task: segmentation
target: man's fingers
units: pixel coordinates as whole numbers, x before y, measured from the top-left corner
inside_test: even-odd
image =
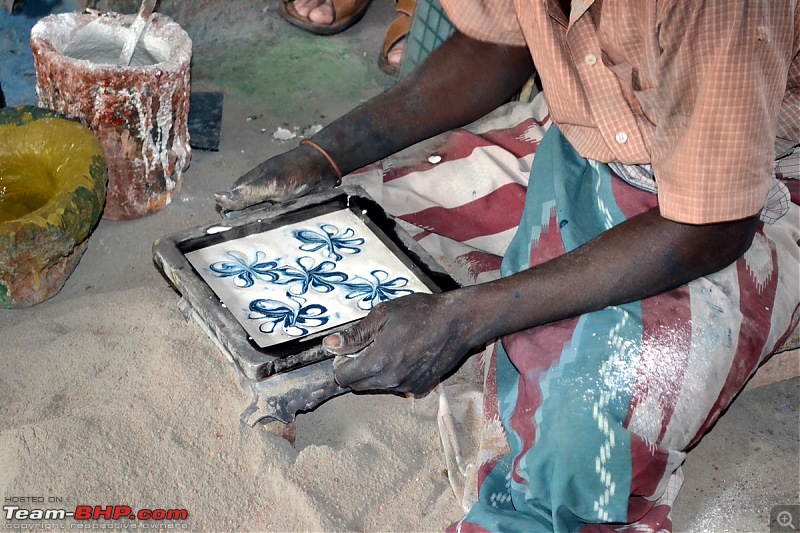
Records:
[[[322,345],[328,352],[337,356],[334,361],[335,379],[340,386],[354,388],[358,390],[378,390],[383,388],[373,383],[381,377],[387,355],[380,342],[376,342],[376,337],[383,326],[386,318],[385,306],[379,304],[363,320],[344,330],[327,336],[323,340]]]
[[[250,184],[254,182],[268,180],[269,176],[273,175],[276,168],[273,164],[273,160],[267,160],[252,168],[244,174],[239,177],[234,183],[234,188],[237,188],[243,185]]]
[[[230,190],[217,193],[214,195],[216,203],[222,208],[226,210],[239,210],[252,205],[268,201],[273,202],[280,202],[296,195],[290,184],[278,184],[274,178],[263,177],[258,179],[237,185]]]
[[[370,390],[370,382],[375,379],[375,372],[371,365],[364,365],[367,354],[363,354],[365,359],[353,358],[343,355],[336,356],[334,360],[334,379],[340,387],[356,390]]]
[[[346,356],[338,356],[334,358],[334,379],[339,386],[345,388],[349,388],[365,377],[359,369],[357,364],[352,364],[355,362]]]
[[[222,209],[230,211],[235,210],[239,210],[258,202],[250,189],[250,186],[245,184],[226,191],[219,192],[214,194],[214,198],[216,202]]]
[[[371,343],[377,330],[371,325],[369,320],[366,319],[345,330],[326,336],[323,340],[323,347],[329,352],[335,355],[344,355],[351,356],[362,350]]]
[[[373,345],[369,345],[358,358],[351,358],[347,356],[337,356],[334,360],[334,379],[341,387],[359,391],[382,391],[393,390],[397,385],[390,376],[386,376],[382,371],[383,366],[380,359],[376,360],[371,355]]]

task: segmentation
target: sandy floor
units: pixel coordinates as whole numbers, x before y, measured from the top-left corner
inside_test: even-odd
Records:
[[[240,390],[234,373],[200,329],[184,321],[177,308],[178,296],[152,264],[151,243],[159,237],[216,219],[211,195],[262,160],[294,145],[274,140],[271,135],[278,127],[301,128],[330,120],[386,87],[391,81],[379,73],[375,61],[385,25],[392,19],[392,1],[376,0],[362,23],[342,35],[322,41],[289,28],[275,15],[276,2],[236,1],[200,20],[186,20],[195,41],[196,87],[226,90],[221,152],[195,152],[180,198],[156,215],[128,223],[102,221],[90,240],[89,249],[60,295],[32,309],[0,312],[0,498],[37,497],[60,499],[67,509],[80,505],[127,505],[133,508],[188,509],[191,530],[300,531],[436,531],[462,515],[447,481],[436,420],[436,396],[412,403],[392,396],[343,396],[298,419],[296,448],[261,429],[242,426],[238,417],[249,400]],[[798,379],[774,388],[744,393],[735,406],[742,415],[728,415],[688,460],[686,496],[679,498],[678,527],[691,530],[766,530],[771,505],[796,502],[800,492],[796,475]],[[357,83],[327,84],[315,67],[322,65]],[[257,70],[241,69],[249,61],[257,61]],[[44,502],[45,509],[63,505]]]
[[[61,498],[68,510],[76,505],[127,505],[133,508],[188,509],[191,530],[329,531],[334,530],[440,530],[462,515],[443,472],[434,397],[414,403],[392,396],[344,396],[303,417],[297,426],[296,448],[260,428],[251,429],[238,420],[249,399],[240,390],[234,372],[198,328],[184,321],[177,308],[179,298],[153,265],[150,247],[156,238],[218,218],[211,196],[258,162],[291,146],[271,138],[277,127],[298,128],[325,123],[391,83],[374,65],[383,25],[391,19],[391,5],[376,3],[362,24],[327,44],[286,27],[276,16],[273,3],[238,2],[244,40],[231,46],[219,45],[220,12],[206,14],[214,23],[205,39],[197,39],[195,86],[227,91],[221,152],[195,152],[180,198],[156,215],[129,223],[102,221],[90,240],[89,249],[59,295],[35,308],[0,312],[3,370],[0,374],[0,497]],[[267,73],[287,65],[286,42],[304,45],[306,54],[294,58],[294,71],[311,73],[314,52],[328,53],[359,82],[335,87],[338,97],[332,99],[319,79],[272,79]],[[274,58],[250,74],[257,78],[243,79],[230,59],[262,38],[260,31],[274,37],[262,50],[274,50]],[[217,81],[212,65],[226,64],[228,81]],[[309,106],[302,99],[320,99]]]
[[[188,509],[191,529],[296,530],[378,530],[383,529],[426,530],[443,528],[459,514],[442,468],[433,403],[417,401],[413,413],[407,400],[393,397],[350,397],[337,400],[330,417],[313,416],[298,425],[297,450],[282,439],[240,424],[238,417],[247,399],[239,393],[232,370],[217,357],[216,348],[194,327],[185,323],[175,307],[176,296],[162,284],[76,298],[64,306],[52,305],[45,310],[19,312],[12,328],[6,321],[0,333],[16,339],[4,353],[5,369],[0,388],[3,419],[0,435],[0,495],[62,497],[72,506],[122,504],[137,508]]]

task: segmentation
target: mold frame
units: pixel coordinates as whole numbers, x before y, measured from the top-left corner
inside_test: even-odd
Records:
[[[193,316],[204,325],[203,329],[247,379],[260,380],[276,374],[298,369],[331,358],[321,347],[322,337],[347,327],[354,322],[344,324],[298,339],[261,349],[252,341],[233,313],[221,305],[218,297],[189,262],[184,254],[212,245],[309,219],[317,216],[347,208],[363,221],[388,248],[398,258],[434,293],[455,289],[459,286],[442,267],[359,186],[344,186],[277,205],[263,204],[238,212],[227,213],[227,218],[190,230],[169,235],[155,241],[153,245],[154,261],[183,299],[183,305],[191,308]],[[220,232],[219,228],[230,228]]]

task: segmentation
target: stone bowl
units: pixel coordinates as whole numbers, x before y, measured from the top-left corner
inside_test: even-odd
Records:
[[[102,214],[106,191],[107,173],[102,147],[93,132],[79,123],[47,110],[31,107],[0,109],[0,307],[11,308],[28,307],[44,301],[57,293],[76,266],[86,248],[89,236]]]

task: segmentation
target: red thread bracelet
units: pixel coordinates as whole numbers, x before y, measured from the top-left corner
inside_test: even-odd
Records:
[[[322,154],[327,160],[333,168],[336,173],[337,177],[337,186],[341,184],[342,180],[342,175],[340,170],[338,166],[331,156],[321,147],[317,144],[310,140],[304,139],[299,142],[299,145],[308,145],[312,147]]]

